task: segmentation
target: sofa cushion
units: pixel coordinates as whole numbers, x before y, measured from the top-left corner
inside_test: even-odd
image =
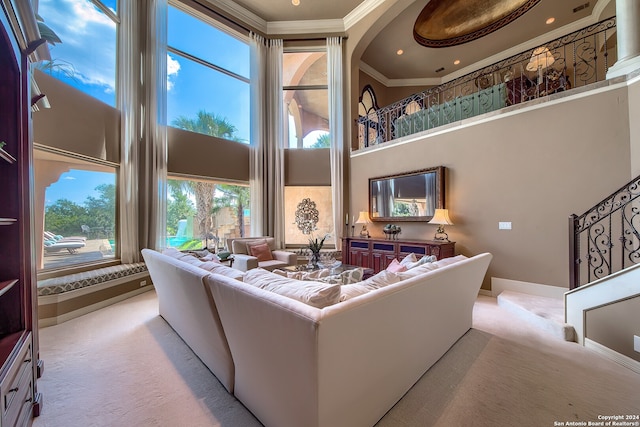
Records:
[[[269,245],[264,241],[259,243],[257,242],[247,242],[246,246],[250,255],[256,257],[258,260],[258,262],[273,260],[273,257]]]
[[[408,267],[406,267],[400,263],[397,259],[393,259],[391,263],[387,266],[386,270],[392,272],[399,272],[406,271]]]
[[[288,278],[260,268],[247,271],[244,277],[244,282],[252,285],[302,302],[318,308],[322,308],[337,303],[340,296],[340,286],[313,281],[305,281]]]
[[[222,264],[218,262],[212,261],[203,262],[199,267],[210,272],[218,274],[238,280],[242,282],[245,273],[241,271]]]
[[[351,283],[353,284],[341,285],[340,302],[368,293],[372,290],[377,289],[377,287],[370,284],[364,283]]]

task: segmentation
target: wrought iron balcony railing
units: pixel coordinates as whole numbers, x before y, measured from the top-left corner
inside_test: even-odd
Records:
[[[574,215],[569,216],[570,284],[570,290],[636,264],[640,262],[640,189],[640,175],[580,216]]]
[[[580,87],[606,79],[606,73],[610,64],[607,50],[615,48],[609,37],[615,33],[616,21],[613,17],[511,57],[441,85],[416,94],[357,119],[360,148],[378,144],[499,109],[574,88]]]

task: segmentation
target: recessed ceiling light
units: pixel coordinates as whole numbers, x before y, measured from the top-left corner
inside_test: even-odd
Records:
[[[295,6],[298,6],[300,4],[300,0],[292,0],[292,4]]]
[[[553,17],[551,17],[549,18],[545,21],[547,25],[552,24],[554,21],[555,23],[555,18]]]
[[[460,59],[459,61],[458,59],[454,61],[454,65],[459,65],[460,63]]]
[[[396,51],[397,55],[401,55],[405,52],[401,49],[400,49]]]

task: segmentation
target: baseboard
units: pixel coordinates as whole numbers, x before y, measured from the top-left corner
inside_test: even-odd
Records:
[[[144,286],[139,288],[99,302],[79,308],[79,309],[62,314],[57,316],[44,318],[38,320],[38,326],[42,328],[59,324],[72,319],[108,306],[148,291],[155,288],[152,286]]]
[[[491,279],[491,296],[497,297],[502,292],[506,290],[516,292],[539,296],[560,299],[564,299],[564,293],[568,291],[568,288],[559,287],[540,284],[493,277]]]
[[[599,343],[588,338],[584,338],[584,347],[588,348],[603,356],[608,358],[618,363],[635,372],[640,374],[640,362],[637,361],[627,356],[617,352]]]

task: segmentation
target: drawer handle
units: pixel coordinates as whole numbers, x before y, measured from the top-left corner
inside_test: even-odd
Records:
[[[29,359],[25,359],[24,362],[25,363],[29,363],[33,360],[30,358]]]
[[[8,393],[13,393],[18,391],[20,389],[17,387],[11,389],[10,390],[9,388]]]
[[[32,402],[32,398],[31,397],[27,399],[26,398],[25,403],[27,403]]]

